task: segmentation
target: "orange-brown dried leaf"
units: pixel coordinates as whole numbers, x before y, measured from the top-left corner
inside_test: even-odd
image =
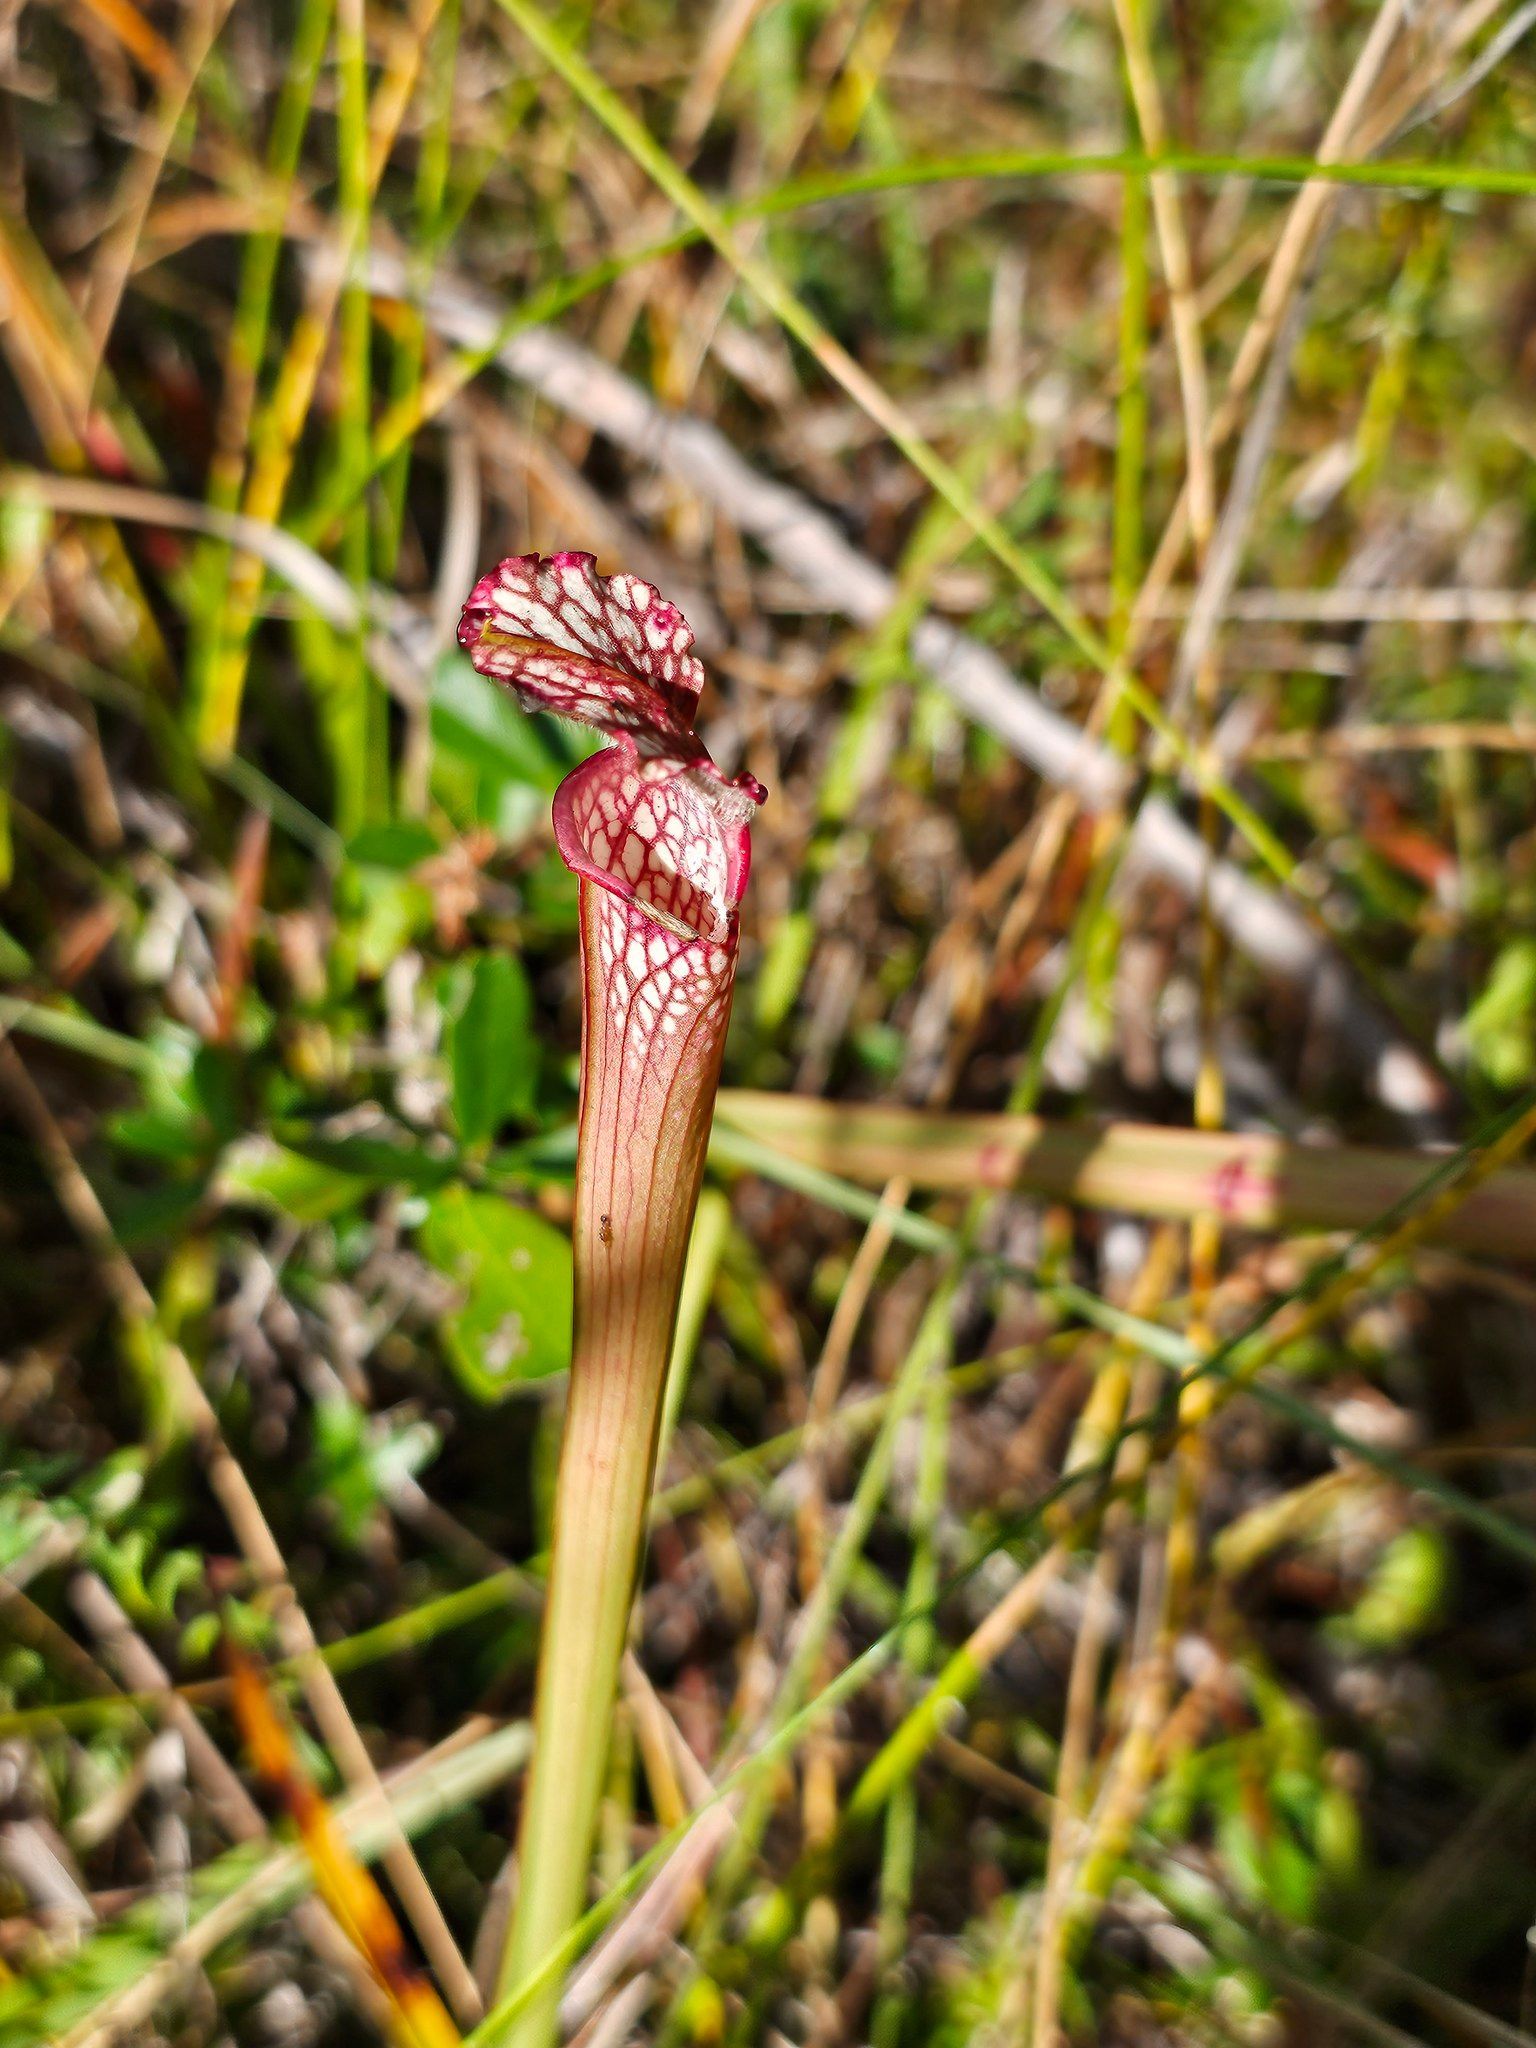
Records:
[[[290,1732],[255,1664],[231,1649],[232,1705],[254,1769],[292,1818],[312,1867],[316,1890],[368,1966],[390,2003],[392,2037],[404,2048],[457,2048],[463,2039],[431,1984],[409,1959],[401,1932],[384,1896],[365,1865],[357,1858],[326,1802],[302,1768]]]

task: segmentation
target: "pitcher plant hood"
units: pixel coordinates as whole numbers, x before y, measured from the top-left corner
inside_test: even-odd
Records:
[[[558,847],[571,870],[636,907],[646,918],[684,941],[702,938],[734,950],[737,912],[750,868],[750,818],[766,792],[753,776],[724,777],[693,728],[704,675],[686,618],[650,585],[632,574],[600,576],[590,553],[511,556],[478,582],[463,610],[458,640],[479,672],[509,686],[526,709],[553,712],[599,730],[609,744],[566,778],[555,798],[554,821]]]

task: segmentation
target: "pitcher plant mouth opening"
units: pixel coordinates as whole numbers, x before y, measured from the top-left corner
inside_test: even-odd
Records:
[[[536,1746],[520,1824],[520,1889],[499,1984],[509,2011],[492,2038],[523,2048],[548,2048],[557,2035],[558,1981],[519,1995],[578,1918],[584,1895],[623,1645],[640,1556],[666,1365],[724,1045],[739,939],[739,908],[750,871],[750,820],[766,792],[752,775],[724,776],[693,729],[704,676],[686,619],[648,584],[633,575],[600,576],[588,553],[511,557],[477,583],[463,612],[458,639],[477,670],[507,685],[526,709],[550,711],[598,729],[607,743],[563,780],[552,803],[557,850],[579,881],[584,1000],[574,1236],[575,1288],[573,1351],[535,1711]]]

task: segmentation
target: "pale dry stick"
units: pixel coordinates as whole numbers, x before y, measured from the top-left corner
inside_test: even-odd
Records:
[[[1202,591],[1210,581],[1223,539],[1216,526],[1213,452],[1209,440],[1208,397],[1196,291],[1177,189],[1166,173],[1152,181],[1152,194],[1166,278],[1185,409],[1186,487],[1192,548]],[[1216,1131],[1225,1121],[1225,1081],[1219,1045],[1222,938],[1212,911],[1209,877],[1218,855],[1221,818],[1208,790],[1201,790],[1198,828],[1207,866],[1199,893],[1199,1056],[1193,1105],[1196,1128]],[[1154,155],[1167,148],[1166,122],[1146,40],[1141,0],[1116,0],[1130,83],[1144,142]],[[1171,716],[1180,721],[1193,710],[1192,734],[1197,746],[1207,746],[1215,721],[1219,673],[1214,628],[1190,669],[1192,703],[1187,703],[1174,681],[1165,697]],[[1222,1234],[1219,1216],[1207,1209],[1192,1218],[1189,1229],[1191,1330],[1200,1333],[1219,1267]],[[1223,507],[1222,528],[1238,524],[1233,508],[1239,501],[1235,482]]]
[[[14,1811],[0,1821],[0,1868],[9,1882],[8,1887],[20,1892],[32,1909],[30,1917],[52,1923],[57,1933],[68,1935],[71,1946],[84,1942],[97,1922],[97,1913],[83,1875],[69,1845],[47,1819]],[[16,1778],[15,1759],[8,1759],[4,1777],[9,1779],[7,1805],[12,1807]]]
[[[209,1483],[258,1582],[271,1595],[283,1654],[294,1661],[306,1700],[350,1788],[382,1796],[378,1774],[287,1574],[286,1562],[249,1480],[227,1445],[215,1411],[185,1351],[162,1330],[150,1291],[121,1247],[97,1195],[76,1161],[65,1135],[12,1045],[0,1040],[0,1075],[27,1127],[62,1208],[96,1262],[119,1315],[142,1338],[169,1379],[181,1418],[203,1459]],[[382,1858],[446,1995],[464,2024],[474,2024],[482,2008],[478,1991],[405,1834],[397,1825]]]
[[[474,586],[479,555],[481,519],[480,460],[476,439],[457,410],[448,415],[445,454],[445,503],[441,546],[433,592],[431,623],[431,661],[433,665],[452,645],[464,591]],[[425,815],[429,802],[433,747],[429,695],[424,691],[407,718],[400,773],[402,807],[413,816]]]
[[[555,533],[578,538],[590,552],[628,562],[634,572],[658,587],[665,587],[693,629],[696,652],[716,663],[725,663],[733,654],[724,618],[702,586],[687,582],[674,560],[620,509],[612,494],[595,487],[534,423],[514,418],[509,410],[487,396],[470,406],[469,421],[488,488],[510,505],[508,478],[548,511]],[[455,593],[454,625],[462,602],[462,588]],[[530,545],[536,536],[530,526]]]
[[[60,513],[182,530],[225,541],[256,556],[325,620],[342,632],[372,623],[368,655],[396,695],[408,708],[424,702],[428,694],[425,665],[417,651],[423,644],[422,623],[405,603],[382,591],[369,591],[366,603],[340,573],[297,536],[273,524],[191,500],[122,483],[13,468],[0,473],[0,499],[29,499]],[[379,621],[387,613],[387,630]]]
[[[635,2030],[653,1994],[654,1984],[649,1972],[631,1978],[590,2024],[575,2034],[564,2019],[565,2008],[562,2004],[562,2022],[571,2038],[571,2048],[622,2048],[635,2039]]]
[[[443,534],[433,591],[432,624],[434,653],[452,646],[463,602],[463,591],[473,584],[480,553],[480,462],[476,438],[467,421],[450,415],[447,425],[445,456],[446,503],[443,520]]]
[[[801,1599],[810,1599],[821,1576],[826,1556],[826,1458],[828,1426],[843,1386],[852,1345],[882,1264],[892,1244],[896,1218],[910,1200],[910,1183],[899,1177],[888,1181],[862,1238],[839,1295],[813,1379],[801,1448],[807,1480],[796,1520],[800,1551]],[[835,1740],[832,1730],[822,1726],[809,1735],[801,1783],[806,1843],[825,1842],[836,1799]],[[808,1926],[826,1918],[826,1907],[817,1912],[814,1901],[806,1916]],[[824,1655],[820,1683],[832,1675]]]
[[[1149,183],[1160,252],[1169,294],[1169,314],[1184,417],[1186,480],[1190,533],[1196,567],[1203,582],[1215,527],[1216,503],[1213,452],[1210,444],[1209,397],[1197,289],[1177,180],[1170,171],[1152,173]],[[1144,0],[1114,0],[1129,84],[1144,147],[1151,156],[1163,155],[1170,145],[1162,100],[1146,39]],[[1217,678],[1213,660],[1206,658],[1199,664],[1201,688],[1195,693],[1200,715],[1193,732],[1197,744],[1203,744],[1208,733]],[[1212,1062],[1204,1003],[1201,1032],[1207,1043],[1202,1053],[1201,1089],[1209,1096],[1213,1071],[1219,1089],[1219,1069]],[[1214,807],[1202,798],[1202,841],[1211,849],[1216,827]],[[1209,934],[1209,893],[1202,889],[1200,903],[1202,925]],[[1175,694],[1169,698],[1174,716],[1183,717],[1186,707]]]
[[[1121,1734],[1079,1843],[1059,1878],[1064,1898],[1063,1924],[1054,1938],[1066,1952],[1074,1929],[1093,1912],[1133,1832],[1156,1766],[1158,1742],[1172,1692],[1173,1674],[1167,1543],[1172,1517],[1166,1512],[1150,1517],[1143,1547],[1142,1583],[1135,1631],[1127,1652],[1126,1690],[1130,1694]],[[1054,2044],[1038,2039],[1033,2048],[1054,2048]]]
[[[571,1976],[560,2004],[561,2027],[570,2034],[594,2016],[605,1996],[626,1971],[638,1966],[643,1973],[664,1952],[702,1896],[709,1870],[735,1830],[739,1799],[734,1797],[711,1808],[694,1825],[630,1909],[598,1943]]]
[[[765,0],[718,0],[701,42],[670,135],[670,150],[682,165],[691,162],[708,127],[730,69]],[[619,280],[600,319],[596,339],[600,352],[609,357],[622,357],[637,318],[656,281],[639,268]],[[653,191],[640,215],[633,239],[639,248],[661,238],[675,218],[675,210],[665,198]]]
[[[906,1034],[906,1054],[897,1085],[903,1099],[937,1104],[948,1101],[967,1058],[983,1010],[987,985],[981,967],[988,931],[1007,917],[1004,905],[1028,870],[1043,823],[1052,806],[1036,812],[983,872],[966,884],[964,900],[937,938],[923,964],[919,993]],[[995,932],[991,948],[995,972],[1001,934]]]
[[[1058,2016],[1064,1959],[1060,1936],[1066,1919],[1068,1865],[1079,1823],[1077,1808],[1090,1748],[1099,1671],[1114,1612],[1113,1586],[1117,1568],[1107,1522],[1087,1585],[1071,1661],[1040,1912],[1035,1932],[1032,1977],[1031,2048],[1058,2048]]]
[[[1197,739],[1203,741],[1211,729],[1217,683],[1217,639],[1226,599],[1236,583],[1257,503],[1259,487],[1278,425],[1310,289],[1304,263],[1315,276],[1335,209],[1325,193],[1315,222],[1300,202],[1321,189],[1314,183],[1297,196],[1229,383],[1226,407],[1254,373],[1243,364],[1265,362],[1256,402],[1243,426],[1236,462],[1214,536],[1204,524],[1193,480],[1185,493],[1198,576],[1195,598],[1184,628],[1166,694],[1170,715],[1178,721],[1194,708]],[[1217,1129],[1224,1120],[1224,1081],[1216,1044],[1221,943],[1209,916],[1208,895],[1202,891],[1201,1002],[1201,1059],[1195,1099],[1196,1124],[1203,1129]],[[1324,138],[1322,154],[1337,148],[1363,113],[1397,31],[1392,0],[1386,0]],[[1182,1585],[1193,1567],[1193,1528],[1202,1454],[1197,1433],[1184,1439],[1176,1460],[1180,1468],[1171,1539],[1173,1577]],[[1191,1229],[1191,1298],[1198,1322],[1213,1283],[1220,1245],[1220,1222],[1210,1213],[1196,1219]],[[1201,791],[1201,835],[1210,861],[1215,859],[1220,823],[1207,792]],[[1210,1387],[1199,1383],[1188,1391],[1195,1423],[1210,1405]]]
[[[133,1628],[125,1612],[97,1572],[81,1571],[70,1580],[67,1597],[128,1688],[134,1692],[160,1695],[154,1714],[182,1736],[190,1769],[200,1785],[217,1825],[233,1841],[251,1840],[267,1833],[264,1818],[231,1764],[223,1756],[186,1700],[174,1690],[169,1674],[151,1648]]]
[[[1512,15],[1463,73],[1430,99],[1413,117],[1403,123],[1400,134],[1438,117],[1476,88],[1518,44],[1536,23],[1536,0],[1527,0],[1527,4]]]
[[[1288,305],[1314,233],[1328,207],[1331,186],[1314,179],[1301,187],[1294,199],[1251,320],[1239,346],[1222,406],[1222,415],[1232,414],[1256,375]],[[1351,151],[1354,131],[1383,72],[1401,28],[1409,16],[1409,0],[1383,0],[1321,139],[1315,158],[1324,165],[1339,162]]]
[[[1322,589],[1251,587],[1229,591],[1220,615],[1227,621],[1251,624],[1300,625],[1374,625],[1499,627],[1536,624],[1536,596],[1527,591],[1457,587],[1338,585]],[[1148,604],[1145,617],[1159,621],[1181,621],[1189,616],[1196,594],[1192,589],[1163,588]],[[1098,585],[1079,593],[1084,601],[1097,611],[1106,610],[1111,598],[1106,586]]]
[[[69,1586],[69,1596],[82,1620],[95,1634],[128,1688],[136,1693],[159,1695],[155,1707],[146,1709],[176,1731],[183,1743],[188,1767],[223,1832],[234,1842],[258,1841],[267,1835],[266,1821],[235,1770],[216,1745],[189,1704],[174,1688],[168,1672],[137,1631],[98,1573],[79,1572]],[[297,1905],[293,1917],[317,1956],[345,1976],[360,2011],[377,2026],[383,2026],[392,2010],[356,1948],[319,1899],[310,1898]]]
[[[823,88],[820,98],[812,89],[802,94],[794,123],[764,167],[770,184],[788,179],[816,125],[817,113],[826,105],[826,92],[847,62],[862,30],[876,13],[874,7],[845,6],[830,8],[811,52],[806,71],[816,73],[818,55],[825,49]],[[720,327],[738,280],[730,263],[716,258],[684,306],[681,325],[691,344],[689,357],[673,377],[679,403],[690,402],[707,357],[717,344]],[[766,237],[766,222],[744,225],[738,246],[750,256],[756,256]]]
[[[1355,757],[1389,753],[1440,752],[1450,748],[1520,754],[1536,754],[1536,727],[1500,722],[1471,720],[1349,726],[1324,731],[1272,734],[1256,740],[1244,750],[1247,760],[1308,761],[1320,756]]]
[[[1021,1776],[999,1765],[991,1758],[958,1737],[940,1734],[933,1739],[930,1754],[960,1779],[1048,1827],[1053,1807],[1052,1796]]]
[[[1169,296],[1169,316],[1184,416],[1188,496],[1191,528],[1197,559],[1203,559],[1215,519],[1214,467],[1210,448],[1208,386],[1193,265],[1177,181],[1172,173],[1158,170],[1148,178],[1155,224]],[[1146,39],[1144,0],[1113,0],[1127,76],[1145,151],[1154,158],[1167,153],[1168,136],[1161,96]]]
[[[805,1418],[804,1450],[808,1460],[824,1457],[826,1432],[843,1387],[851,1347],[881,1265],[894,1239],[895,1220],[910,1199],[911,1186],[905,1177],[897,1175],[888,1180],[840,1291],[815,1372]]]
[[[1217,642],[1222,616],[1238,575],[1302,327],[1309,286],[1305,264],[1315,276],[1336,210],[1334,196],[1316,181],[1302,188],[1293,204],[1229,381],[1220,421],[1212,424],[1211,448],[1239,417],[1241,395],[1264,364],[1258,399],[1244,423],[1236,461],[1215,535],[1204,535],[1193,482],[1183,495],[1198,574],[1194,601],[1183,630],[1166,696],[1171,717],[1181,720],[1193,699],[1199,736],[1209,733],[1217,683]],[[1201,1056],[1195,1103],[1197,1125],[1212,1130],[1224,1121],[1224,1080],[1216,1045],[1221,942],[1211,918],[1209,889],[1202,889]],[[1398,0],[1385,0],[1322,139],[1319,155],[1329,161],[1342,151],[1364,114],[1400,27]],[[1171,1538],[1173,1575],[1182,1588],[1193,1569],[1194,1520],[1202,1454],[1197,1433],[1184,1439],[1176,1461],[1181,1469]],[[1198,1319],[1214,1280],[1220,1242],[1220,1221],[1209,1212],[1194,1221],[1191,1237],[1191,1303]],[[1176,508],[1132,612],[1132,641],[1143,626],[1140,606],[1173,565],[1167,542],[1178,524]],[[1207,791],[1201,790],[1200,819],[1209,876],[1216,856],[1219,822]],[[1208,1410],[1212,1389],[1199,1383],[1187,1391],[1194,1423]]]
[[[926,1750],[957,1702],[967,1699],[994,1662],[1036,1615],[1050,1587],[1069,1563],[1074,1546],[1067,1536],[1056,1539],[1021,1575],[950,1656],[929,1691],[912,1710],[860,1780],[848,1808],[849,1818],[868,1819],[883,1806],[893,1786]]]
[[[1208,549],[1196,552],[1199,572],[1193,599],[1181,635],[1165,697],[1171,715],[1180,718],[1189,702],[1207,694],[1214,671],[1219,630],[1239,574],[1257,504],[1259,489],[1281,418],[1294,355],[1303,330],[1312,279],[1326,243],[1326,226],[1316,246],[1309,274],[1297,282],[1270,348],[1255,401],[1247,416],[1215,533]]]
[[[202,0],[190,19],[184,52],[179,55],[177,69],[163,80],[151,141],[125,172],[113,209],[118,217],[106,234],[91,271],[81,315],[90,345],[90,379],[94,384],[132,268],[140,237],[172,145],[203,68],[229,14],[232,0]]]
[[[535,326],[519,331],[496,352],[503,372],[587,423],[634,457],[675,477],[728,517],[810,596],[858,624],[877,624],[897,601],[896,579],[853,547],[834,521],[798,493],[754,470],[712,425],[664,410],[628,378],[559,333]],[[1235,945],[1275,978],[1337,1001],[1345,1021],[1340,1045],[1360,1062],[1380,1099],[1402,1115],[1421,1116],[1442,1100],[1443,1085],[1356,986],[1336,954],[1300,911],[1226,861],[1208,874],[1213,912]],[[914,658],[967,716],[989,730],[1047,780],[1070,788],[1090,811],[1112,810],[1131,787],[1127,766],[1023,686],[993,651],[942,619],[928,616],[916,622],[910,644]],[[1207,876],[1207,860],[1199,838],[1168,803],[1154,796],[1139,808],[1128,859],[1194,899]],[[499,311],[460,287],[439,281],[427,292],[427,317],[442,336],[470,350],[487,348],[505,322]],[[404,296],[412,289],[403,265],[376,253],[369,272],[375,290]]]
[[[1372,155],[1423,120],[1431,118],[1434,96],[1451,60],[1467,46],[1505,6],[1508,0],[1465,0],[1445,31],[1433,36],[1425,32],[1422,20],[1416,24],[1433,54],[1404,80],[1376,113],[1368,115],[1361,128],[1360,153]],[[1465,72],[1444,86],[1447,106],[1469,88]]]
[[[1177,184],[1171,173],[1159,172],[1149,182],[1169,299],[1169,309],[1184,413],[1186,484],[1192,550],[1202,590],[1210,577],[1216,516],[1214,466],[1209,434],[1209,401],[1196,286]],[[1199,891],[1199,1054],[1193,1106],[1196,1127],[1217,1130],[1225,1120],[1225,1084],[1218,1042],[1222,943],[1212,912],[1208,885]],[[1146,37],[1144,0],[1114,0],[1129,82],[1145,149],[1153,156],[1168,148],[1167,123]],[[1192,706],[1172,686],[1165,698],[1171,716],[1181,723],[1192,709],[1191,735],[1197,747],[1207,746],[1214,723],[1219,680],[1214,630],[1191,668]],[[1201,1327],[1220,1261],[1221,1231],[1218,1217],[1208,1211],[1192,1219],[1190,1230],[1190,1286],[1192,1329]],[[1219,848],[1220,816],[1208,790],[1201,790],[1198,825],[1209,871]]]
[[[1130,1516],[1123,1499],[1112,1502],[1101,1527],[1070,1669],[1040,1915],[1036,1930],[1032,1992],[1031,2048],[1056,2048],[1072,1870],[1085,1845],[1078,1801],[1087,1772],[1099,1671],[1114,1611],[1115,1545]],[[1131,1356],[1123,1346],[1101,1372],[1093,1390],[1094,1442],[1073,1445],[1090,1464],[1098,1454],[1097,1444],[1111,1439],[1127,1412],[1144,1413],[1156,1396],[1150,1375],[1134,1373]],[[1134,1314],[1155,1314],[1172,1287],[1182,1235],[1166,1226],[1154,1234],[1127,1303]],[[1116,1487],[1129,1487],[1147,1471],[1151,1445],[1144,1435],[1133,1433],[1123,1436],[1113,1463]]]
[[[89,1531],[89,1526],[83,1517],[72,1516],[50,1521],[42,1534],[18,1555],[11,1557],[0,1577],[0,1602],[13,1593],[21,1593],[33,1578],[72,1558]]]
[[[910,1182],[898,1175],[888,1180],[842,1285],[813,1378],[802,1440],[802,1456],[809,1478],[797,1520],[802,1550],[802,1595],[808,1597],[820,1575],[825,1511],[825,1462],[829,1425],[843,1385],[852,1345],[880,1268],[894,1240],[896,1220],[910,1199]]]
[[[1495,13],[1502,0],[1473,0],[1440,43],[1433,61],[1413,77],[1383,115],[1368,125],[1363,122],[1364,111],[1384,68],[1394,38],[1408,11],[1405,0],[1385,0],[1360,52],[1316,154],[1324,163],[1366,157],[1382,144],[1431,87],[1457,49]],[[1243,419],[1243,404],[1288,306],[1315,230],[1336,204],[1336,188],[1316,179],[1302,186],[1293,199],[1221,401],[1211,420],[1212,454],[1222,446]],[[1179,493],[1132,611],[1133,646],[1138,642],[1176,570],[1188,535],[1189,509],[1186,493]]]
[[[1180,718],[1186,701],[1193,705],[1198,738],[1209,746],[1217,678],[1217,642],[1222,604],[1237,575],[1257,504],[1259,485],[1280,420],[1312,283],[1332,223],[1326,221],[1312,250],[1308,274],[1297,282],[1269,352],[1254,404],[1245,423],[1214,539],[1206,550],[1197,552],[1200,569],[1196,600],[1183,634],[1166,695],[1171,714]],[[1215,1380],[1202,1376],[1180,1391],[1180,1435],[1170,1461],[1171,1498],[1165,1542],[1165,1627],[1170,1637],[1190,1596],[1197,1566],[1199,1501],[1207,1476],[1209,1447],[1205,1426],[1213,1412],[1217,1391]],[[1208,900],[1203,892],[1200,977],[1200,1055],[1194,1105],[1196,1128],[1210,1133],[1225,1122],[1225,1080],[1219,1053],[1221,939],[1208,915]],[[1195,1216],[1190,1223],[1189,1335],[1200,1346],[1210,1342],[1209,1307],[1217,1276],[1223,1232],[1221,1213],[1212,1205]],[[1221,819],[1204,791],[1200,803],[1202,839],[1210,861],[1216,857]]]

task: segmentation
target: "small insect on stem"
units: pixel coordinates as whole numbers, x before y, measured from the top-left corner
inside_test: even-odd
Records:
[[[610,1216],[605,1212],[599,1219],[599,1234],[600,1240],[605,1246],[612,1242],[612,1230]]]

